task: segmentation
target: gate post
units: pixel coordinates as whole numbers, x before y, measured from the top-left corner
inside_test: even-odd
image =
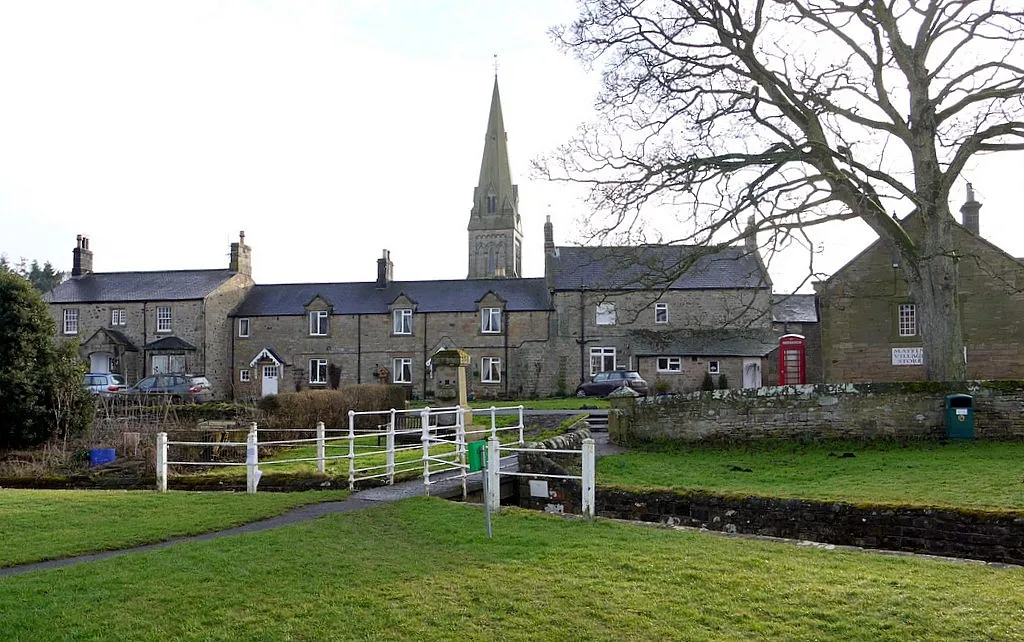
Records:
[[[468,497],[467,487],[467,482],[468,468],[466,460],[467,450],[466,446],[465,415],[462,407],[457,407],[456,416],[456,458],[460,472],[463,502]]]
[[[168,470],[167,461],[167,432],[161,432],[157,434],[156,451],[156,469],[157,491],[163,493],[167,492],[167,474]]]
[[[317,468],[318,472],[322,474],[325,473],[325,427],[324,422],[321,421],[316,423],[316,446]]]
[[[429,497],[430,491],[430,476],[429,453],[429,442],[430,438],[429,425],[430,410],[429,407],[423,409],[420,414],[421,420],[421,433],[422,455],[424,470],[424,482],[425,494]]]
[[[396,419],[396,411],[393,407],[390,411],[390,420],[388,426],[386,437],[386,464],[387,482],[390,486],[394,484],[395,468],[395,441]]]
[[[247,494],[256,494],[258,483],[261,475],[258,469],[258,447],[256,430],[254,429],[247,436],[246,478],[247,490]],[[254,427],[256,424],[250,424]]]
[[[348,434],[349,449],[348,458],[348,490],[354,490],[355,472],[355,466],[354,462],[355,454],[354,447],[355,435],[354,422],[355,412],[349,409],[348,415],[349,419]]]
[[[500,466],[499,440],[494,436],[487,438],[487,454],[485,474],[487,475],[486,494],[485,501],[492,512],[498,512],[500,509],[500,478],[499,474]]]
[[[595,441],[591,438],[585,438],[582,444],[582,513],[589,518],[595,516]]]

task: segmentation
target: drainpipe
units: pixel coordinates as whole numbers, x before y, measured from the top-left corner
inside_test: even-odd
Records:
[[[142,354],[143,362],[142,373],[139,379],[145,378],[148,374],[148,366],[147,351],[145,347],[148,343],[148,302],[143,302],[143,329]]]
[[[425,365],[428,357],[427,354],[428,350],[427,337],[427,314],[424,312],[422,325],[423,337],[423,356],[421,361],[423,374],[422,378],[421,399],[425,400],[425,396],[428,378],[427,369]]]
[[[586,370],[585,369],[585,346],[586,342],[585,337],[585,304],[584,291],[580,290],[580,336],[578,341],[580,346],[580,385],[586,381],[585,374]]]
[[[508,325],[510,317],[507,307],[502,309],[503,321],[502,326],[503,334],[504,354],[503,363],[505,368],[504,387],[504,395],[507,400],[509,394],[509,374],[510,370],[509,357],[509,327]]]
[[[361,383],[361,359],[362,355],[361,344],[361,328],[362,314],[357,314],[357,366],[356,370],[357,378],[356,384]]]

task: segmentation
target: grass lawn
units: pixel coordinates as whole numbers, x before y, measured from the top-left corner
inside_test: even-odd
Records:
[[[715,449],[682,447],[669,451],[643,451],[601,458],[597,466],[597,484],[639,488],[700,489],[718,492],[837,501],[945,506],[972,508],[1024,510],[1024,443],[966,442],[957,441],[945,443],[914,443],[905,447],[892,444],[833,444],[815,445],[777,444]]]
[[[753,639],[882,640],[1021,639],[1024,616],[1024,571],[866,553],[830,551],[628,525],[602,520],[589,523],[522,511],[506,511],[495,517],[493,541],[483,535],[483,515],[478,508],[423,497],[364,511],[332,516],[282,529],[193,544],[68,568],[0,579],[0,604],[4,604],[0,639],[184,639],[207,640],[268,639],[507,640],[748,640]]]
[[[77,554],[122,548],[221,529],[277,515],[297,506],[318,502],[343,499],[348,492],[320,491],[287,494],[265,493],[250,496],[228,493],[191,493],[175,492],[164,494],[142,491],[78,491],[0,490],[0,567],[71,556]]]

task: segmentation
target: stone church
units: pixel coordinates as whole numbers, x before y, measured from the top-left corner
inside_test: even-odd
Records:
[[[522,227],[517,186],[512,181],[498,82],[494,79],[479,175],[468,219],[468,271],[465,280],[395,280],[395,263],[386,249],[377,261],[375,278],[349,282],[254,285],[251,278],[251,251],[241,234],[226,270],[112,273],[94,272],[87,238],[79,238],[72,278],[47,295],[60,337],[79,339],[82,357],[92,369],[120,371],[131,381],[161,370],[207,374],[219,398],[249,398],[290,391],[383,381],[407,387],[410,397],[432,398],[431,356],[442,349],[459,348],[472,357],[467,373],[469,393],[477,398],[510,398],[573,394],[578,384],[600,370],[635,368],[659,392],[695,390],[707,374],[732,387],[756,387],[770,383],[769,358],[778,347],[778,325],[787,308],[773,305],[771,281],[754,244],[713,249],[690,246],[591,247],[557,246],[550,217],[543,227],[545,270],[542,278],[525,278],[522,271]]]

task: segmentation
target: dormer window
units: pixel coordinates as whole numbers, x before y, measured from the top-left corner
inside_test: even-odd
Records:
[[[412,328],[412,317],[413,313],[412,309],[406,308],[393,309],[393,334],[398,335],[410,335],[413,333]]]
[[[309,336],[326,336],[328,333],[328,311],[311,311],[308,313],[309,323]]]
[[[481,332],[487,334],[498,334],[502,332],[501,323],[502,308],[486,307],[481,309]]]

